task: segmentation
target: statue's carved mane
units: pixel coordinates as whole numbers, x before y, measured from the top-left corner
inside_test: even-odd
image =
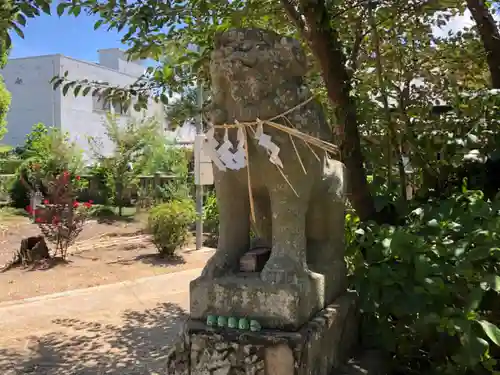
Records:
[[[288,37],[283,37],[273,32],[260,29],[233,29],[215,36],[215,47],[212,57],[212,75],[235,79],[239,73],[246,72],[258,73],[267,78],[278,76],[283,79],[302,78],[307,72],[306,56],[298,41]],[[273,79],[266,84],[273,84]]]

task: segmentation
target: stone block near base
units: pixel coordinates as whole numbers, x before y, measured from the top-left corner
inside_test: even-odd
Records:
[[[325,307],[325,284],[323,275],[316,273],[311,273],[309,277],[298,284],[285,284],[275,285],[260,280],[259,273],[242,273],[230,276],[209,280],[200,277],[190,282],[190,314],[192,319],[206,320],[208,315],[246,317],[257,320],[265,328],[292,331],[297,330],[319,311]]]
[[[287,332],[276,330],[264,330],[257,332],[242,331],[233,329],[222,329],[207,327],[202,321],[188,320],[183,335],[176,348],[170,354],[167,361],[167,375],[327,375],[336,374],[335,370],[346,360],[357,340],[358,319],[355,295],[348,293],[321,311],[296,332]]]

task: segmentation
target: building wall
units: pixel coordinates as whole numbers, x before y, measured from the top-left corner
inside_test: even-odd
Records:
[[[117,48],[110,48],[108,49],[102,49],[98,50],[99,58],[99,64],[101,65],[123,73],[137,77],[141,76],[144,72],[144,68],[140,61],[135,61],[131,62],[127,61],[127,57],[125,53],[121,50]]]
[[[107,112],[95,97],[91,95],[92,91],[85,97],[81,96],[75,97],[71,89],[66,95],[62,95],[61,88],[53,90],[50,80],[56,75],[61,75],[68,71],[68,80],[95,80],[107,82],[112,85],[123,86],[133,83],[143,73],[144,69],[140,64],[133,62],[127,62],[123,52],[118,49],[99,50],[100,64],[83,61],[60,55],[49,55],[15,59],[11,59],[6,66],[0,73],[4,76],[7,88],[12,93],[12,105],[7,117],[8,125],[8,132],[3,142],[15,146],[22,145],[27,135],[35,123],[41,122],[48,126],[54,126],[68,132],[73,140],[83,149],[86,159],[91,159],[91,153],[88,142],[88,137],[96,137],[101,139],[104,153],[112,153],[112,146],[106,138],[103,123]],[[131,107],[126,115],[119,116],[119,121],[123,124],[132,119],[139,120],[146,117],[155,117],[162,125],[162,129],[166,127],[163,104],[151,102],[146,111],[137,112]]]
[[[62,96],[61,109],[62,107],[61,119],[62,129],[69,132],[73,140],[85,151],[87,159],[91,158],[91,151],[88,144],[88,137],[100,138],[104,154],[110,154],[113,150],[112,144],[106,139],[103,123],[106,117],[106,111],[101,109],[97,106],[97,98],[92,97],[91,93],[84,97],[80,95],[76,97],[73,94],[72,89],[64,96]],[[136,82],[137,76],[128,75],[102,66],[62,56],[60,67],[60,75],[68,70],[68,79],[73,80],[78,80],[87,79],[91,81],[95,80],[107,82],[112,85],[123,86]],[[132,119],[138,120],[149,117],[154,117],[162,123],[164,129],[165,119],[163,105],[151,102],[146,111],[137,112],[131,107],[128,115],[119,116],[119,121],[123,124]]]
[[[7,116],[8,132],[2,142],[10,145],[17,146],[24,144],[25,138],[34,124],[41,122],[48,126],[60,127],[61,121],[61,111],[60,104],[61,90],[53,90],[49,82],[57,73],[59,56],[55,55],[48,55],[15,59],[11,59],[0,73],[4,78],[7,88],[10,92],[12,97],[10,110]]]

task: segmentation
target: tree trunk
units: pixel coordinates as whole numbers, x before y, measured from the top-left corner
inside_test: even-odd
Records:
[[[487,56],[486,57],[491,76],[492,87],[500,90],[500,34],[493,17],[489,11],[483,0],[466,0],[468,9],[469,9],[476,23],[483,46]]]
[[[308,42],[321,68],[323,78],[326,86],[329,99],[336,108],[338,124],[335,124],[339,136],[341,159],[346,166],[349,174],[350,200],[361,220],[377,219],[374,201],[369,189],[364,166],[364,158],[362,153],[357,121],[356,104],[350,95],[351,85],[350,77],[346,67],[346,60],[336,30],[331,26],[328,12],[323,1],[312,1],[304,0],[300,1],[302,18],[298,16],[297,11],[288,0],[283,0],[282,3],[289,16],[300,29],[303,36]]]

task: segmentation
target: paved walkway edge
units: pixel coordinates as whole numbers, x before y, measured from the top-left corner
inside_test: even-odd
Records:
[[[181,276],[183,274],[197,274],[201,273],[202,268],[196,268],[198,269],[193,269],[181,271],[165,274],[146,277],[132,280],[128,280],[116,283],[101,285],[89,288],[75,289],[63,292],[16,300],[12,301],[0,302],[0,309],[17,305],[27,304],[41,301],[50,300],[71,296],[84,295],[103,290],[115,288],[119,286],[131,286],[146,283],[152,280],[156,280],[163,279],[168,280],[169,278]]]

